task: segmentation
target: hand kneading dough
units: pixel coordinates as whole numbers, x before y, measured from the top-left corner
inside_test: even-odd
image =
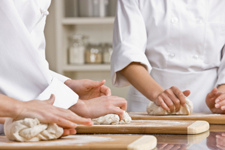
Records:
[[[104,116],[97,118],[91,120],[93,121],[95,125],[114,125],[121,124],[130,123],[132,119],[131,118],[128,114],[128,113],[124,111],[123,115],[123,119],[121,121],[118,115],[114,114],[108,114]]]
[[[34,141],[47,140],[51,140],[59,138],[63,133],[63,129],[62,128],[57,126],[55,123],[49,124],[44,124],[40,123],[38,119],[24,118],[26,119],[22,120],[14,121],[14,120],[10,118],[8,119],[7,119],[4,125],[4,132],[8,139],[22,142],[27,141]]]
[[[148,114],[159,115],[167,115],[171,114],[178,115],[178,114],[187,115],[191,114],[193,110],[193,105],[191,101],[186,97],[186,99],[185,97],[186,102],[185,106],[181,106],[179,111],[177,112],[172,112],[172,113],[165,110],[161,107],[156,105],[154,102],[150,102],[147,107],[147,112]]]

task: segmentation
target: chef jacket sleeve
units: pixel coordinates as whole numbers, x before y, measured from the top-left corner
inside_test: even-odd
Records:
[[[222,53],[221,56],[221,61],[218,71],[218,77],[217,81],[216,86],[217,87],[222,84],[225,84],[225,45],[224,45],[223,49],[221,53]]]
[[[55,72],[50,70],[51,74],[59,80],[64,83],[66,80],[71,79],[67,77]]]
[[[26,27],[20,17],[14,6],[13,1],[3,0],[0,3],[0,21],[1,19],[0,28],[0,93],[14,98],[20,100],[24,101],[28,101],[34,99],[44,100],[49,99],[50,95],[54,94],[56,98],[54,105],[58,107],[64,108],[68,108],[75,104],[78,99],[78,95],[62,82],[53,76],[52,75],[48,67],[48,64],[44,57],[41,56],[37,48],[34,43],[30,37],[30,31]]]
[[[139,4],[138,0],[119,0],[117,6],[117,13],[114,24],[113,47],[113,53],[111,59],[111,72],[112,82],[114,86],[120,87],[127,86],[130,84],[126,78],[119,72],[127,66],[132,62],[138,62],[144,66],[148,71],[150,74],[151,68],[150,64],[145,54],[146,45],[147,41],[147,35],[145,23],[141,12],[139,9]]]

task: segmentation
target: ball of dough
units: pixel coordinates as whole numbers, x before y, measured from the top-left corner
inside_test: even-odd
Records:
[[[4,126],[4,130],[5,134],[8,139],[22,142],[29,141],[30,141],[51,140],[59,138],[63,133],[63,129],[55,124],[56,123],[48,124],[44,124],[40,123],[38,119],[24,118],[26,119],[22,120],[14,121],[14,120],[10,118],[6,120]]]
[[[128,113],[124,111],[123,115],[123,119],[121,121],[118,115],[114,114],[108,114],[104,116],[102,116],[98,118],[92,119],[92,121],[93,121],[95,125],[114,125],[121,124],[130,123],[132,119],[131,118],[128,114]]]
[[[169,112],[165,110],[161,107],[156,105],[154,102],[150,102],[147,107],[147,112],[148,114],[159,115],[169,115],[171,114],[178,115],[182,114],[180,115],[188,115],[192,113],[193,109],[193,105],[191,101],[186,97],[186,99],[185,97],[186,102],[185,106],[181,106],[179,111],[177,112]],[[175,111],[175,108],[174,109]]]

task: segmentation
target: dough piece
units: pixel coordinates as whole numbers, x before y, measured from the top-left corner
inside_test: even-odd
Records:
[[[165,110],[161,107],[156,105],[154,102],[150,102],[147,107],[147,112],[148,114],[159,115],[169,115],[171,114],[178,115],[182,114],[180,115],[188,115],[192,113],[193,109],[193,105],[191,101],[186,97],[186,99],[185,97],[186,102],[185,106],[181,106],[180,110],[177,112],[172,112],[172,113]]]
[[[112,125],[123,124],[130,123],[132,119],[131,118],[128,114],[128,113],[124,111],[123,115],[123,119],[121,121],[118,115],[114,114],[108,114],[104,116],[97,118],[91,120],[93,121],[95,125]]]
[[[14,121],[14,120],[10,118],[8,119],[7,119],[4,125],[4,130],[5,134],[8,139],[22,142],[29,141],[30,141],[51,140],[59,138],[63,133],[63,129],[55,124],[44,124],[40,123],[38,119],[24,118],[26,119],[22,120]]]

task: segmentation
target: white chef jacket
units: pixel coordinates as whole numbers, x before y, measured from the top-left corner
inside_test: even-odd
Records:
[[[48,14],[47,10],[51,2],[50,0],[0,0],[0,93],[14,98],[18,100],[27,101],[34,99],[45,100],[49,98],[52,93],[56,97],[54,105],[63,108],[68,108],[76,103],[78,99],[78,95],[69,88],[64,83],[68,78],[58,74],[49,70],[49,65],[45,58],[45,44],[44,29],[46,18]]]
[[[194,105],[194,112],[210,112],[205,102],[206,95],[215,87],[225,83],[225,58],[223,57],[225,50],[224,46],[225,42],[225,13],[224,8],[225,4],[225,0],[212,0],[208,1],[204,0],[166,0],[118,0],[117,13],[114,26],[113,51],[111,62],[111,71],[112,81],[114,86],[121,87],[130,85],[126,78],[119,72],[132,62],[138,62],[145,66],[152,77],[157,82],[165,89],[175,86],[182,90],[191,90],[190,99]],[[146,106],[150,101],[131,85],[127,96],[128,104],[128,111],[146,111]]]

